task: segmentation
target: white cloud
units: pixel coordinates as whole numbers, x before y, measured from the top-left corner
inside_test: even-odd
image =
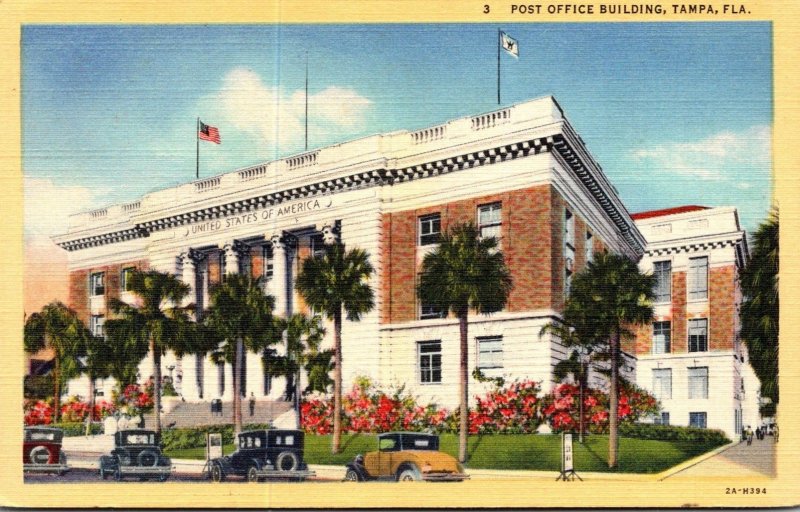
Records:
[[[103,190],[86,188],[81,186],[66,186],[56,185],[51,179],[24,177],[24,232],[27,245],[46,246],[52,246],[49,238],[54,235],[65,233],[68,229],[69,215],[95,207],[99,202],[104,200],[105,194]]]
[[[696,142],[674,142],[638,149],[631,152],[630,156],[635,163],[652,172],[669,173],[706,180],[720,180],[735,174],[740,175],[748,169],[756,175],[768,173],[771,168],[771,129],[767,126],[755,126],[741,132],[723,131]]]
[[[305,92],[301,90],[290,93],[265,84],[259,75],[248,69],[238,68],[230,71],[224,78],[222,87],[217,93],[201,102],[207,106],[202,111],[211,111],[222,116],[222,122],[254,137],[261,143],[282,149],[296,145],[303,140],[305,127]],[[309,97],[309,131],[316,133],[324,129],[339,129],[348,132],[361,128],[365,121],[365,116],[371,104],[370,100],[349,89],[331,86]]]

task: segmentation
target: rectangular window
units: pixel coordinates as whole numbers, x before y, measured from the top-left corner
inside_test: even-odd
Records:
[[[574,223],[574,215],[567,209],[565,209],[565,232],[564,243],[574,247],[575,243],[574,236],[575,232]]]
[[[267,245],[263,247],[262,252],[263,263],[262,276],[264,281],[268,281],[272,280],[274,272],[274,263],[271,245]]]
[[[218,377],[218,393],[221,398],[224,395],[225,389],[225,363],[217,363]]]
[[[427,303],[420,301],[419,308],[420,306],[419,318],[422,320],[447,318],[447,311],[435,305]],[[418,281],[419,283],[419,276]]]
[[[263,395],[269,395],[271,391],[272,383],[272,376],[268,370],[264,368],[263,373]]]
[[[494,237],[499,241],[501,237],[501,220],[502,208],[500,202],[490,204],[481,206],[478,209],[478,223],[480,231],[480,236],[483,238]]]
[[[671,369],[652,369],[653,379],[653,393],[656,398],[660,400],[665,399],[672,399],[672,386],[671,382],[672,378],[672,373]]]
[[[134,267],[128,267],[121,270],[121,290],[124,292],[131,292],[131,285],[130,278],[134,270]]]
[[[688,370],[688,399],[708,399],[708,367],[690,367]]]
[[[92,315],[90,319],[90,329],[93,335],[99,337],[104,337],[105,335],[104,325],[105,321],[105,317],[102,315]]]
[[[661,412],[660,414],[656,414],[654,418],[654,424],[659,425],[669,425],[670,412]]]
[[[503,357],[502,336],[494,336],[492,337],[480,337],[476,338],[477,342],[477,364],[478,368],[503,368]]]
[[[92,273],[90,276],[90,294],[93,296],[99,296],[104,295],[104,272],[100,272],[96,273]]]
[[[318,233],[311,236],[310,241],[310,249],[312,257],[321,257],[325,255],[327,248],[324,242],[324,238],[322,233]]]
[[[654,276],[656,280],[654,293],[655,297],[655,302],[660,303],[671,302],[671,261],[660,261],[654,263]]]
[[[593,240],[593,236],[591,232],[587,231],[586,233],[585,246],[585,259],[586,263],[592,262],[594,253]]]
[[[689,426],[696,428],[706,428],[707,420],[707,412],[689,412]]]
[[[441,366],[441,341],[425,341],[418,343],[420,379],[420,383],[442,383]]]
[[[653,322],[653,335],[652,354],[663,354],[671,352],[671,322],[667,321]]]
[[[574,216],[570,211],[565,209],[565,226],[564,249],[564,259],[565,263],[564,280],[564,289],[565,297],[569,295],[571,287],[571,282],[574,271],[575,252],[574,243]]]
[[[689,263],[689,269],[687,278],[688,284],[689,300],[698,300],[707,299],[708,295],[708,257],[700,257],[698,258],[690,258]]]
[[[688,348],[689,352],[705,352],[708,350],[707,327],[707,319],[690,319],[688,322]]]
[[[440,243],[439,242],[441,231],[441,219],[439,213],[423,216],[419,218],[419,245],[422,246]]]

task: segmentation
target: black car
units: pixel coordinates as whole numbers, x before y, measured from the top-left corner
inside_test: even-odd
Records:
[[[171,460],[162,454],[160,446],[160,435],[152,430],[133,429],[135,430],[123,430],[114,434],[115,446],[111,454],[100,456],[99,471],[102,479],[112,476],[118,481],[127,476],[134,476],[143,480],[150,478],[157,479],[162,482],[168,479],[171,474]]]
[[[299,481],[314,475],[303,461],[304,433],[299,430],[257,430],[239,433],[238,438],[238,449],[232,454],[208,461],[206,468],[208,477],[215,482],[220,482],[230,476],[242,476],[248,481],[257,481],[267,478],[278,478]]]

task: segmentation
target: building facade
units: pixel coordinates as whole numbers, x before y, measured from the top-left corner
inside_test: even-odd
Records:
[[[608,250],[640,260],[647,270],[662,240],[649,233],[649,219],[633,220],[615,190],[551,96],[484,114],[458,119],[430,128],[371,136],[147,194],[139,200],[72,216],[69,231],[55,240],[69,254],[70,304],[96,333],[102,333],[111,297],[133,302],[125,278],[134,267],[172,273],[191,286],[190,302],[196,304],[199,316],[209,304],[209,292],[226,274],[243,272],[264,279],[265,292],[276,297],[276,315],[309,311],[293,287],[301,262],[334,241],[366,250],[376,271],[372,281],[377,307],[358,322],[343,322],[343,369],[345,386],[364,374],[384,386],[403,385],[418,397],[452,407],[458,403],[459,332],[456,319],[418,301],[415,288],[423,256],[437,246],[438,236],[455,223],[473,221],[485,236],[498,236],[514,284],[506,309],[491,316],[470,315],[469,369],[480,368],[485,375],[537,379],[546,392],[553,384],[553,367],[568,355],[558,339],[539,333],[543,325],[560,318],[572,275],[582,269],[595,251]],[[164,375],[174,374],[177,390],[187,400],[230,399],[233,387],[230,366],[215,366],[208,358],[189,356],[179,359],[169,353],[162,361]],[[286,386],[262,367],[260,353],[246,356],[243,393],[278,400]],[[731,324],[724,343],[730,360],[735,350],[735,270],[719,270],[722,263],[745,257],[746,252],[711,258],[713,284],[730,290],[725,317]],[[637,379],[636,356],[644,358],[648,383],[657,361],[643,337],[625,347],[624,376]],[[144,360],[139,370],[143,379],[152,374],[152,361]],[[83,394],[87,385],[74,381],[69,392]],[[712,336],[714,350],[702,353],[710,358],[724,342]],[[481,392],[482,384],[472,381],[470,391]],[[675,270],[689,264],[676,258]],[[98,384],[108,394],[112,382]],[[711,329],[721,327],[712,317]],[[688,315],[698,311],[692,302]]]
[[[659,423],[721,429],[733,439],[740,437],[743,425],[757,426],[758,383],[747,361],[746,347],[739,337],[739,309],[742,299],[738,276],[748,257],[746,235],[740,226],[737,211],[733,208],[708,208],[700,206],[684,206],[668,209],[637,213],[632,216],[647,241],[646,250],[640,262],[640,270],[654,274],[657,280],[654,323],[638,331],[636,349],[638,385],[652,391],[663,405]]]

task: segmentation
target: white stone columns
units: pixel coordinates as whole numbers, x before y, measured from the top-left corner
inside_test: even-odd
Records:
[[[287,312],[287,305],[288,301],[287,292],[287,251],[286,242],[283,233],[276,233],[271,236],[270,240],[272,245],[273,263],[273,275],[272,282],[270,287],[275,299],[275,305],[274,314],[277,316],[285,316]]]
[[[202,362],[203,356],[188,355],[177,364],[177,371],[181,376],[179,387],[176,377],[176,389],[180,388],[179,392],[188,401],[200,400],[202,365],[196,364],[199,358]],[[194,303],[196,308],[194,314],[195,321],[202,318],[202,312],[198,309],[202,307],[198,300],[199,296],[197,284],[198,280],[198,268],[204,256],[190,248],[179,255],[182,263],[182,281],[190,287],[191,291],[184,301],[183,306]]]

